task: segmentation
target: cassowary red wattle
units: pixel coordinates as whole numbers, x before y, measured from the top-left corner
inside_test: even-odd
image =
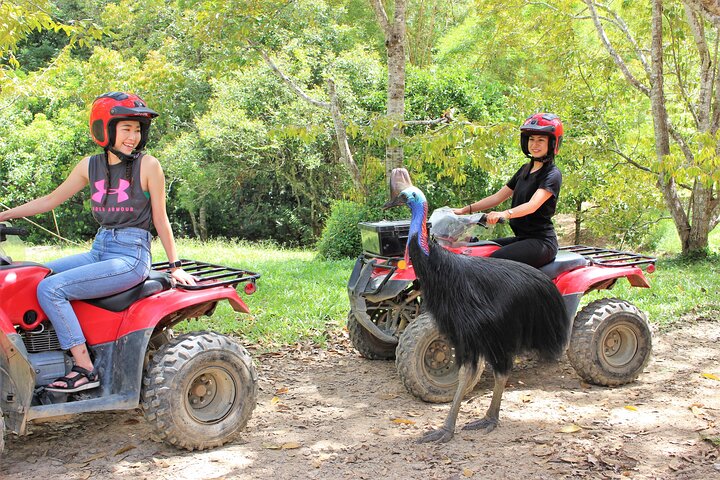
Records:
[[[522,352],[533,351],[545,358],[554,359],[563,354],[569,335],[570,325],[562,297],[552,281],[540,271],[525,264],[503,259],[465,256],[451,253],[431,240],[426,229],[428,206],[423,193],[412,185],[405,169],[394,169],[391,178],[391,189],[394,197],[387,207],[405,203],[411,210],[411,221],[406,254],[410,257],[422,291],[424,308],[434,316],[439,331],[447,337],[455,349],[456,361],[460,367],[460,383],[444,426],[424,436],[420,441],[448,441],[453,437],[455,424],[463,394],[470,378],[474,378],[479,362],[486,361],[492,367],[495,383],[491,404],[484,418],[468,424],[463,428],[490,431],[497,425],[502,394],[515,356]]]

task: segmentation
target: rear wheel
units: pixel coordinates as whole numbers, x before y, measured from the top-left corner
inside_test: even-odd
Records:
[[[459,367],[455,361],[455,353],[454,348],[445,337],[441,335],[432,316],[428,313],[423,313],[414,320],[404,331],[400,337],[396,353],[396,367],[400,377],[407,390],[413,395],[424,401],[434,403],[444,403],[452,400],[459,384]],[[469,383],[465,394],[469,393],[479,381],[484,368],[484,363],[481,359],[475,376]]]
[[[579,312],[575,318],[570,343],[568,349],[568,357],[579,376],[589,383],[605,386],[615,386],[632,382],[638,377],[649,361],[652,348],[652,336],[645,314],[628,302],[618,299],[602,299],[590,303]]]
[[[373,323],[385,333],[392,336],[398,337],[410,322],[419,315],[420,305],[414,290],[410,289],[394,298],[379,303],[367,302],[367,313]],[[348,315],[347,326],[350,339],[356,349],[363,357],[373,360],[391,360],[395,358],[396,344],[386,342],[377,338],[362,325],[351,311]]]
[[[164,345],[153,355],[143,380],[142,407],[146,418],[154,427],[159,436],[168,443],[189,450],[210,448],[224,444],[236,438],[247,423],[256,405],[257,391],[257,375],[250,356],[244,348],[228,337],[213,333],[204,332],[183,335],[173,339]]]

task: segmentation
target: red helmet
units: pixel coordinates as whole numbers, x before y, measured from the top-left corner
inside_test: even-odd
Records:
[[[521,134],[521,149],[526,156],[530,157],[528,146],[528,140],[530,135],[545,135],[549,137],[548,155],[548,159],[552,159],[558,152],[562,142],[563,136],[563,126],[561,120],[557,115],[550,113],[538,113],[528,117],[520,128]]]
[[[93,141],[104,149],[113,147],[115,140],[115,126],[118,121],[125,120],[139,121],[141,126],[141,139],[135,150],[138,151],[142,150],[147,142],[151,120],[159,114],[148,108],[145,102],[138,96],[132,93],[116,92],[110,92],[99,96],[93,101],[90,117],[90,130]]]

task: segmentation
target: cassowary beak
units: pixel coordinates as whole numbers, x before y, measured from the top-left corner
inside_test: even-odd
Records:
[[[390,177],[390,195],[391,199],[383,205],[383,209],[387,209],[405,204],[406,198],[401,193],[408,188],[412,186],[412,183],[408,171],[404,168],[396,168],[392,170]]]

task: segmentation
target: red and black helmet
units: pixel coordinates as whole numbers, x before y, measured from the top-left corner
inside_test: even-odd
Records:
[[[90,130],[93,141],[104,149],[113,147],[115,140],[115,126],[118,121],[125,120],[139,121],[141,126],[141,139],[135,150],[141,151],[147,142],[151,120],[159,114],[148,108],[145,102],[136,94],[121,92],[110,92],[99,96],[93,101],[90,117]]]
[[[562,142],[563,136],[563,126],[561,120],[557,115],[550,113],[537,113],[527,118],[520,128],[521,135],[520,139],[522,152],[528,157],[530,157],[528,146],[529,135],[545,135],[549,137],[548,154],[546,158],[553,159],[558,152]]]

